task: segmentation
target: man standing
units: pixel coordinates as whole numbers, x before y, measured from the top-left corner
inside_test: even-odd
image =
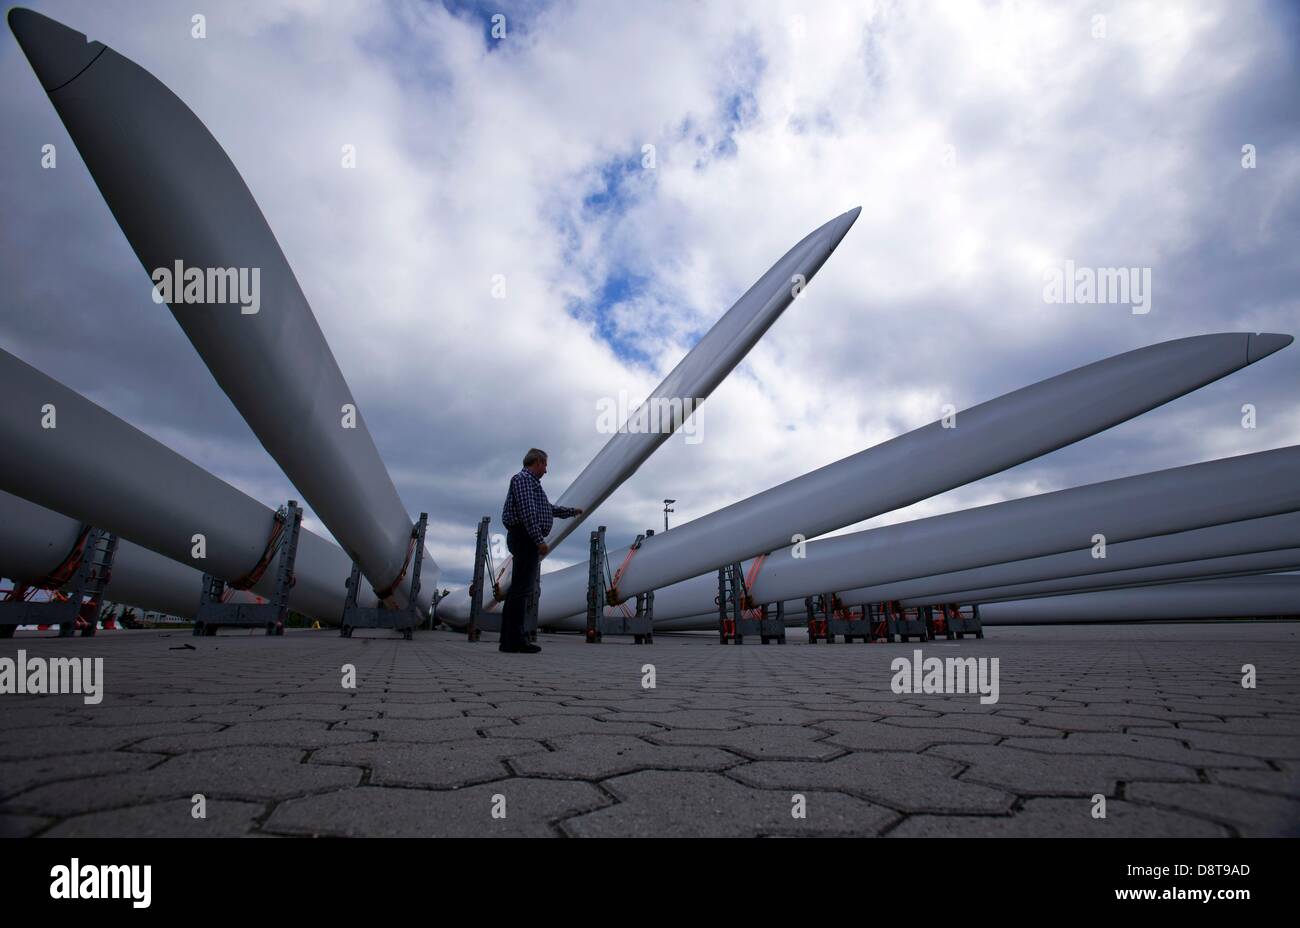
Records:
[[[571,518],[582,514],[582,509],[550,505],[539,479],[547,472],[547,453],[532,447],[523,458],[523,469],[512,477],[502,512],[502,522],[507,530],[507,545],[513,557],[511,584],[501,614],[500,651],[514,653],[537,653],[542,649],[526,640],[524,628],[526,602],[535,587],[540,557],[549,552],[545,541],[551,530],[554,517]]]

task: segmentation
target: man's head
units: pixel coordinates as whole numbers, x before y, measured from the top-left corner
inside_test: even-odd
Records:
[[[545,451],[535,448],[531,448],[524,457],[523,462],[524,468],[530,471],[539,478],[547,472],[547,463],[548,457]]]

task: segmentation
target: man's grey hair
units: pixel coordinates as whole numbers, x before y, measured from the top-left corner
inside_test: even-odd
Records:
[[[531,467],[540,460],[547,460],[548,456],[546,452],[537,448],[530,448],[523,459],[523,467]]]

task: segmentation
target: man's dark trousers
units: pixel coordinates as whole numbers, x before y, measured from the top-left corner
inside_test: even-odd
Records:
[[[502,612],[500,642],[503,648],[518,649],[527,643],[524,628],[527,600],[534,588],[539,568],[539,548],[522,526],[507,527],[507,545],[513,559],[511,582]]]

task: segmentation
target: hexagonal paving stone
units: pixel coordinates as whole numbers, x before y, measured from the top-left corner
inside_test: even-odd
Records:
[[[517,778],[450,791],[433,791],[369,786],[292,800],[279,804],[262,828],[272,834],[415,837],[439,837],[550,836],[555,834],[549,823],[564,816],[600,807],[609,801],[591,784],[556,780],[534,780]],[[493,817],[493,809],[502,807],[495,797],[504,796],[504,818]]]
[[[46,832],[44,836],[65,838],[130,836],[181,838],[236,837],[246,835],[256,827],[256,821],[265,811],[265,805],[233,800],[211,800],[206,802],[205,818],[195,818],[193,814],[195,807],[188,798],[163,802],[147,803],[127,808],[85,814],[65,819]]]
[[[522,738],[530,740],[548,740],[574,734],[628,734],[633,735],[653,733],[664,729],[646,722],[617,721],[605,721],[584,716],[573,715],[569,716],[535,716],[526,718],[514,725],[507,724],[491,729],[492,737],[511,738]]]
[[[1300,837],[1300,802],[1293,797],[1268,795],[1234,787],[1208,783],[1171,784],[1141,782],[1128,784],[1126,795],[1131,801],[1193,813],[1200,817],[1235,826],[1240,835],[1252,837]]]
[[[1009,808],[1014,797],[1006,792],[953,778],[961,770],[960,765],[934,757],[902,753],[864,753],[852,753],[827,762],[755,762],[728,772],[730,776],[752,786],[796,790],[836,790],[865,798],[902,811],[1001,812]]]
[[[1266,766],[1263,761],[1246,756],[1190,749],[1173,739],[1151,737],[1147,735],[1079,732],[1062,739],[1031,739],[1008,738],[1001,742],[1001,746],[1054,754],[1112,755],[1162,761],[1196,767],[1249,767],[1262,768]]]
[[[551,739],[555,751],[518,757],[513,764],[522,775],[595,780],[643,769],[718,770],[740,763],[741,759],[732,754],[714,747],[662,746],[628,735],[577,734]]]
[[[27,837],[35,834],[48,825],[54,819],[38,816],[0,813],[0,838],[14,838]]]
[[[362,736],[351,740],[360,741],[368,740],[371,733],[376,733],[380,741],[405,741],[433,743],[463,739],[482,731],[489,731],[510,726],[509,719],[497,718],[456,716],[451,718],[422,719],[418,718],[382,718],[346,720],[334,726],[334,731],[346,731]]]
[[[1212,781],[1226,785],[1237,786],[1256,791],[1291,796],[1300,796],[1300,765],[1289,765],[1283,762],[1276,762],[1277,769],[1212,769],[1206,772]]]
[[[1197,776],[1192,767],[1162,762],[1104,755],[1078,754],[1051,754],[1002,746],[949,744],[926,749],[926,754],[958,760],[971,765],[961,776],[962,781],[984,784],[1024,796],[1045,795],[1092,795],[1098,793],[1113,795],[1118,781],[1141,779],[1195,781]]]
[[[314,791],[357,785],[362,772],[357,768],[302,764],[303,752],[292,748],[244,747],[236,751],[201,751],[170,758],[149,770],[111,774],[90,779],[40,785],[12,797],[4,805],[5,810],[64,816],[174,798],[190,798],[197,793],[212,798],[259,800],[286,798]]]
[[[524,740],[473,737],[432,743],[384,741],[328,747],[312,753],[311,763],[333,763],[370,769],[369,783],[380,786],[404,786],[442,789],[507,778],[511,775],[504,763],[505,759],[546,751],[541,744]]]
[[[214,732],[159,735],[139,742],[132,749],[150,752],[174,753],[259,746],[278,746],[310,749],[336,744],[371,740],[372,736],[365,732],[329,728],[325,722],[302,720],[271,720],[254,722],[242,722]]]
[[[749,788],[717,774],[673,771],[644,771],[608,780],[604,785],[620,799],[616,806],[567,819],[561,827],[574,836],[697,837],[724,837],[766,835],[874,835],[898,817],[895,812],[843,794],[814,790],[802,791],[804,818],[794,818],[793,791]]]
[[[1209,732],[1191,728],[1174,728],[1164,729],[1135,727],[1130,729],[1131,733],[1162,738],[1170,738],[1185,742],[1195,749],[1256,757],[1271,760],[1300,759],[1300,737],[1225,732],[1221,731]]]
[[[191,722],[164,722],[140,725],[126,724],[109,727],[93,727],[69,724],[40,728],[24,728],[0,733],[0,759],[15,760],[114,750],[130,745],[138,749],[148,751],[144,744],[155,737],[191,737],[217,732],[219,725]]]
[[[95,752],[97,753],[58,755],[22,761],[0,762],[0,798],[32,786],[54,782],[142,769],[158,763],[165,758],[160,755],[119,752]]]
[[[816,760],[825,759],[844,753],[844,749],[827,740],[827,733],[817,728],[794,725],[752,725],[741,729],[718,731],[692,729],[662,730],[646,735],[647,740],[666,745],[690,745],[718,747],[752,759],[763,760]],[[871,724],[862,722],[842,724]]]
[[[1221,827],[1195,817],[1153,809],[1118,800],[1108,800],[1105,819],[1094,818],[1091,813],[1093,806],[1089,799],[1038,798],[1029,800],[1013,816],[945,816],[923,815],[911,816],[888,833],[888,837],[1036,837],[1053,838],[1061,836],[1111,838],[1181,837],[1225,837],[1229,833]]]
[[[818,728],[833,732],[827,738],[827,742],[848,749],[863,751],[897,751],[916,752],[932,745],[951,743],[995,743],[998,739],[997,735],[976,731],[970,731],[957,727],[908,727],[884,720],[877,722],[831,721],[818,724]]]
[[[723,730],[741,728],[745,724],[738,719],[735,710],[681,710],[661,712],[648,712],[643,709],[627,712],[603,713],[596,717],[603,721],[612,722],[643,721],[651,722],[666,728],[689,728],[715,730]]]

